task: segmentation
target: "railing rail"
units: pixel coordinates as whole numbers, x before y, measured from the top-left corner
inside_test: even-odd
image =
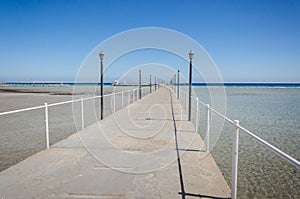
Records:
[[[232,153],[232,177],[231,198],[233,199],[237,199],[237,186],[238,164],[238,157],[239,135],[240,130],[248,135],[257,141],[261,144],[269,149],[274,152],[285,160],[294,165],[298,168],[300,168],[300,162],[286,153],[264,140],[250,131],[244,127],[240,125],[238,120],[232,120],[223,114],[219,112],[213,108],[201,101],[196,97],[192,95],[192,98],[196,99],[196,122],[195,120],[196,131],[198,131],[199,117],[198,118],[199,112],[199,107],[198,109],[199,104],[203,106],[207,109],[207,122],[206,127],[207,131],[206,136],[206,151],[209,152],[209,140],[210,118],[210,112],[213,112],[234,126],[234,130],[232,140],[233,140]],[[177,89],[175,85],[171,86],[171,90],[179,96],[184,97],[184,101],[179,98],[179,102],[186,107],[186,100],[187,92],[181,89]],[[176,89],[179,93],[176,93]]]
[[[0,116],[4,116],[6,115],[19,113],[32,110],[43,109],[45,110],[44,114],[45,118],[46,148],[49,149],[50,147],[50,143],[49,138],[50,140],[49,131],[49,116],[48,109],[51,107],[67,104],[72,103],[80,102],[81,122],[81,129],[85,128],[84,107],[84,101],[89,100],[100,98],[101,98],[100,94],[96,96],[86,97],[82,97],[78,99],[76,99],[60,102],[49,104],[46,103],[43,105],[32,107],[9,111],[3,112],[0,113]],[[121,99],[120,103],[121,105],[121,109],[135,101],[139,100],[138,96],[138,88],[134,88],[134,89],[110,93],[110,94],[103,95],[103,98],[111,96],[112,98],[112,113],[116,113],[116,95],[121,95]],[[142,97],[143,97],[151,93],[148,87],[145,87],[141,88]],[[127,93],[128,100],[126,104],[124,101],[124,97]],[[156,90],[156,85],[154,90]]]

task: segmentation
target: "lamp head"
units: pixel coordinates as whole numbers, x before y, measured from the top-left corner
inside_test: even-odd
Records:
[[[101,51],[99,55],[101,60],[102,62],[104,58],[104,55],[102,51]]]
[[[189,55],[190,60],[192,60],[194,53],[193,54],[192,50],[190,50]]]

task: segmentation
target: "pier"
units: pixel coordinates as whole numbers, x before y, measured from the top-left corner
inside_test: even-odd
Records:
[[[13,166],[0,173],[0,198],[100,198],[104,199],[131,198],[165,198],[169,199],[180,198],[230,198],[231,191],[223,177],[212,156],[205,151],[205,146],[194,126],[188,119],[188,115],[183,109],[174,93],[167,87],[162,87],[154,92],[106,117],[102,120],[87,127],[65,139]]]

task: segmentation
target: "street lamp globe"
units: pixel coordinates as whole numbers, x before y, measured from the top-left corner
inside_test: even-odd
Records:
[[[194,53],[193,54],[192,50],[190,50],[189,55],[190,60],[192,60]]]
[[[102,51],[101,51],[99,55],[101,60],[102,62],[104,58],[104,55]]]

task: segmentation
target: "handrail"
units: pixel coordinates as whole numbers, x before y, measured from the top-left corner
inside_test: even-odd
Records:
[[[33,107],[21,109],[9,111],[4,112],[0,113],[0,116],[10,114],[22,112],[32,110],[43,108],[45,108],[45,105],[43,105],[39,106]]]
[[[84,121],[84,101],[87,100],[101,98],[102,96],[97,95],[97,96],[88,97],[84,98],[82,97],[78,99],[74,99],[66,101],[49,104],[46,103],[43,105],[32,107],[8,111],[0,113],[0,116],[17,113],[33,110],[44,108],[45,110],[45,121],[46,141],[46,148],[48,149],[50,148],[49,141],[49,125],[48,108],[51,107],[70,103],[81,102],[81,128],[83,129],[85,128]],[[118,92],[114,92],[109,94],[104,95],[103,94],[103,99],[104,97],[113,96],[113,106],[112,113],[115,113],[116,109],[116,95],[121,94],[121,108],[125,107],[124,106],[124,94],[127,93],[128,100],[127,105],[128,105],[138,100],[137,94],[138,96],[137,88],[133,88],[135,89],[123,90]],[[151,88],[149,92],[145,91],[141,97],[146,96],[146,95],[151,93]],[[143,91],[150,88],[146,87],[145,87],[140,89]],[[155,89],[156,91],[156,86]]]
[[[276,153],[287,160],[292,163],[299,168],[300,168],[300,162],[286,153],[282,151],[256,135],[255,134],[244,127],[238,124],[236,126],[241,130],[243,131],[250,136],[264,145],[275,152]],[[235,124],[235,122],[216,110],[211,107],[208,108],[218,115],[224,119],[232,124]],[[199,100],[200,104],[206,107],[208,106],[203,103],[203,102]],[[193,98],[197,99],[196,97],[192,96]]]
[[[237,184],[238,162],[238,154],[239,134],[239,130],[241,130],[248,135],[281,157],[298,168],[300,168],[300,162],[286,153],[259,137],[252,132],[245,128],[240,125],[238,120],[232,120],[223,114],[201,101],[196,97],[194,96],[190,96],[195,99],[196,99],[196,111],[197,109],[196,113],[198,116],[198,104],[200,104],[205,107],[207,108],[207,130],[206,151],[209,152],[209,119],[210,111],[212,111],[225,120],[232,124],[235,128],[233,135],[232,159],[232,178],[231,197],[232,199],[236,199],[237,197]],[[184,93],[184,96],[186,96],[186,91],[181,90],[177,88],[177,92]],[[170,87],[174,94],[176,91],[175,87]],[[196,121],[194,122],[199,123],[198,118],[200,117],[196,117]],[[177,96],[181,96],[179,95],[181,94],[177,93]],[[196,124],[196,127],[199,125],[197,124]],[[196,128],[196,131],[198,131],[198,129]],[[186,97],[183,98],[185,98],[186,101]]]
[[[287,160],[288,161],[293,164],[299,168],[300,168],[300,162],[286,153],[277,148],[264,140],[253,133],[245,128],[239,125],[237,125],[238,128],[246,133],[250,136],[264,145],[275,152],[276,153]]]
[[[27,111],[34,110],[42,108],[45,108],[45,105],[41,105],[39,106],[38,106],[26,108],[19,109],[10,111],[2,112],[1,111],[0,116],[5,115],[16,113]],[[71,103],[78,102],[82,100],[80,99],[74,99],[76,100],[71,100],[60,102],[58,102],[46,105],[49,107],[60,105]],[[100,95],[96,95],[98,96],[94,96],[81,99],[84,100],[88,100],[92,99],[101,98],[101,96]],[[105,97],[106,97],[122,93],[122,91],[114,93],[112,93],[104,95],[102,96]],[[123,91],[124,93],[132,91],[135,91],[139,89],[131,89],[133,90],[129,90]],[[147,87],[143,88],[141,89],[147,89],[145,88]]]
[[[255,134],[244,127],[240,125],[237,125],[238,128],[250,136],[264,145],[272,150],[276,153],[290,162],[299,168],[300,168],[300,162],[286,153],[282,151],[256,135]],[[212,111],[230,123],[234,125],[235,124],[234,120],[232,120],[223,114],[211,107],[207,107],[207,104],[198,99],[198,102],[203,106],[210,109]],[[193,96],[191,97],[197,100],[197,97]],[[181,92],[187,92],[185,91],[181,90]]]

